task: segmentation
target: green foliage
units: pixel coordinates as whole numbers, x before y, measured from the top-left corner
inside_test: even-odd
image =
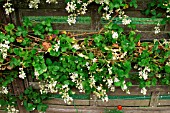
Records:
[[[77,88],[80,92],[93,93],[100,98],[104,98],[108,96],[102,92],[109,91],[113,88],[118,87],[127,92],[134,83],[138,84],[140,88],[154,86],[162,84],[163,85],[170,85],[170,59],[170,50],[169,41],[165,40],[154,40],[154,42],[140,42],[141,35],[136,33],[136,25],[132,24],[128,24],[127,26],[129,30],[125,32],[122,27],[110,21],[107,25],[105,25],[102,32],[95,33],[84,39],[84,41],[75,39],[74,34],[64,31],[54,30],[50,19],[34,24],[27,18],[23,21],[23,26],[19,26],[15,28],[14,24],[9,24],[4,27],[4,31],[0,32],[0,43],[8,49],[0,51],[0,66],[3,74],[0,78],[0,87],[8,87],[15,79],[23,79],[28,77],[28,75],[37,81],[39,81],[40,90],[35,90],[31,87],[27,88],[19,97],[27,111],[31,111],[36,110],[45,112],[48,106],[42,102],[48,98],[50,93],[59,93],[65,102],[69,103],[70,96],[74,93],[70,88]],[[102,12],[104,7],[106,7],[107,1],[110,10],[125,9],[129,7],[133,7],[137,8],[137,0],[131,0],[128,4],[123,0],[106,0],[105,4],[100,5],[98,12]],[[163,0],[156,1],[154,0],[148,4],[148,9],[142,12],[147,15],[151,15],[155,18],[162,17],[162,15],[157,8],[166,10],[168,6],[161,5],[167,2],[167,0]],[[0,105],[6,107],[9,105],[14,105],[13,102],[15,102],[18,97],[14,97],[9,93],[7,94],[3,94],[0,99]],[[112,110],[108,110],[107,113],[120,113],[123,111]],[[170,19],[166,17],[161,22],[165,24]],[[132,75],[130,70],[136,70],[138,75]],[[100,0],[95,0],[95,3],[100,4]],[[22,78],[21,75],[25,75],[27,77]],[[3,56],[6,51],[6,57]],[[66,0],[66,2],[70,2],[70,0]],[[81,4],[76,7],[81,7]],[[3,45],[3,44],[8,43],[10,44]],[[117,37],[113,36],[114,33]],[[88,2],[86,0],[82,2]],[[7,72],[10,74],[5,74]]]
[[[48,107],[47,105],[42,103],[42,100],[48,99],[48,95],[44,94],[40,94],[42,93],[36,91],[31,88],[33,87],[30,87],[26,89],[22,95],[20,95],[19,99],[23,101],[23,104],[27,111],[34,111],[32,110],[36,109],[40,112],[41,110],[41,112],[45,112]]]
[[[170,22],[170,18],[168,16],[170,13],[168,10],[169,10],[170,5],[169,4],[169,0],[161,0],[155,1],[157,0],[151,0],[151,2],[147,4],[147,9],[146,9],[143,11],[141,12],[146,15],[152,16],[153,20],[155,18],[163,18],[163,20],[159,23],[163,24],[167,24],[166,23]]]

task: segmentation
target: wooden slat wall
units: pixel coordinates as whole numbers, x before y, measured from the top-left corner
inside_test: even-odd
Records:
[[[15,24],[21,24],[22,22],[22,18],[25,16],[66,16],[68,15],[65,9],[65,5],[66,6],[63,1],[64,0],[59,0],[59,5],[55,4],[51,5],[45,4],[45,1],[43,4],[39,5],[39,9],[29,9],[27,5],[21,0],[15,0],[15,8],[19,11],[15,14],[15,18],[13,21],[17,23]],[[100,30],[103,26],[103,25],[101,22],[101,17],[99,13],[98,15],[98,9],[97,11],[98,6],[93,4],[88,7],[89,9],[86,15],[83,16],[87,16],[91,17],[91,23],[89,24],[84,23],[82,24],[76,23],[75,25],[71,26],[66,22],[61,24],[60,23],[56,23],[54,24],[54,28],[62,30],[72,31],[73,33],[77,33],[77,29],[78,30],[79,30],[78,32],[87,32],[96,31]],[[166,33],[170,32],[170,25],[161,25],[161,27],[160,27],[162,32],[157,35],[154,34],[154,25],[151,24],[147,25],[138,24],[137,27],[137,28],[140,32],[141,35],[142,33],[142,40],[152,40],[156,38],[158,39],[163,38],[169,38],[169,35]],[[147,3],[148,3],[152,0],[138,0],[138,9],[130,8],[126,10],[125,9],[126,14],[130,17],[141,18],[149,18],[149,16],[142,15],[141,12],[143,10],[147,7]],[[129,1],[131,0],[127,0]]]
[[[87,100],[81,100],[75,99],[74,101],[74,106],[72,103],[70,106],[66,105],[62,99],[53,99],[43,102],[49,104],[49,109],[48,107],[47,113],[75,113],[76,111],[75,104],[79,111],[83,113],[88,113],[86,112],[95,113],[99,113],[105,109],[106,107],[112,109],[114,105],[115,106],[119,105],[126,106],[128,106],[124,108],[125,112],[126,113],[145,113],[147,109],[149,111],[146,113],[169,113],[170,111],[170,100],[165,100],[159,99],[160,96],[164,94],[169,94],[170,90],[170,86],[159,86],[155,87],[151,87],[149,90],[148,88],[147,96],[151,96],[151,100],[124,100],[118,99],[114,100],[109,100],[109,102],[105,103],[104,103],[100,100],[97,99],[94,95],[90,95],[90,98]],[[59,5],[49,5],[45,4],[45,0],[43,4],[41,4],[37,10],[33,9],[29,9],[27,4],[25,2],[27,1],[19,0],[13,0],[14,5],[15,9],[15,13],[12,14],[11,17],[5,15],[0,17],[1,21],[6,23],[9,22],[13,22],[17,25],[21,25],[23,17],[28,16],[66,16],[68,15],[66,11],[65,10],[65,6],[66,6],[63,2],[63,0],[57,0],[59,1]],[[63,23],[53,23],[54,28],[57,29],[70,31],[74,33],[83,32],[87,32],[96,31],[100,30],[103,26],[101,22],[101,15],[97,13],[97,10],[98,6],[93,4],[89,6],[89,10],[85,16],[92,18],[90,23],[76,23],[75,25],[71,26],[68,25],[67,22]],[[137,28],[140,32],[142,35],[142,40],[152,40],[156,38],[158,39],[163,38],[170,38],[168,34],[166,33],[170,32],[170,24],[165,25],[161,25],[161,31],[165,31],[156,35],[154,33],[154,28],[155,24],[139,24],[138,23]],[[30,77],[26,80],[22,81],[23,80],[18,80],[14,81],[12,85],[13,85],[14,93],[17,95],[23,92],[25,88],[29,86],[33,86],[36,89],[38,89],[37,84],[38,83],[34,82]],[[142,15],[140,12],[147,7],[147,3],[148,3],[152,0],[138,0],[138,5],[139,5],[137,9],[131,8],[130,8],[125,11],[128,16],[138,18],[149,18],[149,16]],[[139,87],[133,86],[130,91],[131,91],[131,95],[141,95]],[[128,95],[120,89],[116,89],[116,92],[109,92],[109,95]],[[20,105],[20,101],[18,99],[18,108],[20,109],[20,113],[26,113],[26,112],[23,107],[23,106]],[[2,10],[2,6],[0,3],[0,15],[1,15],[3,8]],[[143,108],[142,108],[137,106],[148,106]],[[133,108],[129,107],[133,105]],[[168,106],[167,108],[164,106]]]

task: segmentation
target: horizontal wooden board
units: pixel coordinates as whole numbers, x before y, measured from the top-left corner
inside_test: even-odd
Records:
[[[105,113],[103,112],[107,109],[115,109],[117,108],[111,107],[103,107],[87,106],[65,106],[53,105],[49,105],[49,108],[48,108],[46,113]],[[137,107],[123,107],[123,109],[124,113],[169,113],[170,109],[170,107],[155,107],[157,108],[149,107],[139,107],[141,108]],[[36,111],[34,112],[30,112],[33,113],[37,113]]]
[[[53,105],[67,105],[69,104],[64,103],[63,99],[59,99],[55,98],[56,99],[51,99],[43,102],[43,103]],[[86,106],[90,105],[90,101],[88,100],[80,100],[74,99],[72,103],[70,105],[77,105],[82,106]]]
[[[97,106],[106,106],[104,107],[108,106],[106,107],[113,106],[111,107],[120,105],[125,106],[134,106],[132,107],[139,106],[149,106],[149,104],[150,100],[108,100],[108,102],[104,102],[101,100],[97,100]]]
[[[170,99],[168,100],[159,100],[158,102],[158,106],[170,106]]]

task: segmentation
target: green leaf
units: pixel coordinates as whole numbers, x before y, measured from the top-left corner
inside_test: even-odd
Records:
[[[152,85],[155,86],[156,86],[157,82],[157,80],[158,79],[154,78],[152,80]]]
[[[95,63],[90,67],[90,71],[95,71],[97,67],[97,63]]]
[[[145,11],[145,15],[149,15],[150,11],[150,9],[148,9]]]
[[[170,66],[166,65],[165,66],[165,71],[166,73],[170,73]]]
[[[32,24],[30,20],[28,18],[24,18],[23,25],[27,27],[32,26]]]
[[[52,62],[50,58],[47,58],[46,60],[46,64],[50,66],[51,64],[52,66]]]
[[[98,9],[98,13],[100,13],[103,7],[102,4]]]
[[[131,82],[127,82],[126,84],[129,88],[130,86],[131,88],[132,84]]]
[[[5,30],[8,32],[12,31],[15,27],[14,24],[7,24],[9,25],[5,26]]]
[[[39,104],[37,107],[38,112],[39,111],[41,111],[45,112],[48,107],[48,105],[44,104]]]
[[[121,82],[120,81],[118,82],[114,82],[114,85],[117,86],[121,86]]]
[[[94,55],[91,51],[89,54],[89,58],[92,59],[94,58]]]

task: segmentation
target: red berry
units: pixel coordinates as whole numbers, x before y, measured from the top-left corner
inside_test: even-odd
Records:
[[[117,108],[118,110],[122,110],[122,106],[120,105],[118,105]]]

